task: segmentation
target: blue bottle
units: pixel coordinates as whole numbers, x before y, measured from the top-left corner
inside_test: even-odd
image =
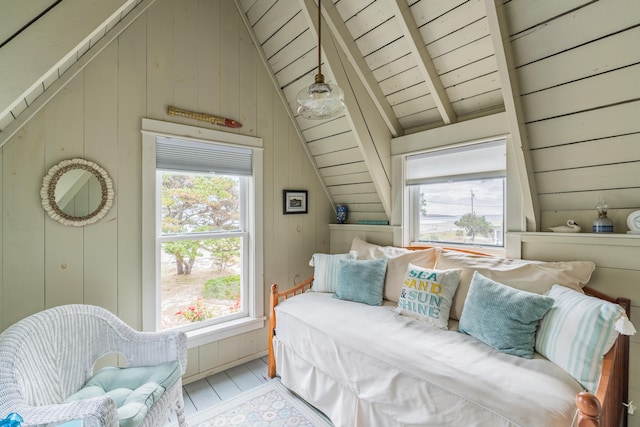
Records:
[[[336,208],[337,222],[338,224],[342,224],[346,223],[348,210],[347,206],[343,205],[338,205]]]

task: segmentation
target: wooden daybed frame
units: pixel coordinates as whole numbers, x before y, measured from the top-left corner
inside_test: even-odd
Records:
[[[604,357],[600,382],[596,393],[581,392],[576,397],[576,406],[579,413],[577,423],[577,427],[618,427],[627,425],[627,410],[623,403],[628,401],[629,361],[629,336],[620,334],[612,348]],[[313,276],[292,288],[279,292],[277,283],[271,286],[270,303],[270,319],[268,351],[268,374],[270,378],[276,377],[276,364],[273,345],[273,339],[276,329],[276,317],[275,308],[280,301],[305,292],[313,286]],[[630,318],[630,300],[625,298],[613,298],[592,288],[586,287],[582,289],[587,294],[611,302],[619,304],[626,312]]]

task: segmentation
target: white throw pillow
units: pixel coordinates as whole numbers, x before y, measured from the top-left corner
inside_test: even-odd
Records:
[[[356,259],[356,254],[353,252],[343,254],[328,254],[318,253],[314,254],[309,262],[310,266],[314,267],[314,278],[311,290],[317,292],[326,292],[335,293],[337,289],[339,268],[339,261],[342,259],[349,260]]]
[[[485,277],[514,288],[539,294],[546,294],[555,283],[583,293],[582,289],[589,280],[595,268],[595,263],[587,261],[545,262],[476,255],[449,250],[442,250],[434,268],[441,270],[460,268],[462,269],[460,280],[451,311],[451,318],[460,319],[471,281],[474,272],[477,271]]]

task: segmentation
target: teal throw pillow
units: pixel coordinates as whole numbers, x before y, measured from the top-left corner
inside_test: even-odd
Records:
[[[340,299],[363,303],[370,305],[378,306],[382,305],[383,299],[383,293],[387,262],[387,258],[372,260],[339,260],[339,267],[337,289],[334,297]]]
[[[541,318],[551,309],[554,301],[551,297],[520,290],[499,283],[485,277],[476,271],[473,276],[459,323],[459,332],[468,334],[504,353],[518,356],[529,359],[533,357],[537,329]]]
[[[314,267],[314,280],[311,290],[317,292],[335,293],[337,288],[338,275],[339,269],[339,261],[341,260],[356,259],[357,253],[353,251],[349,253],[339,254],[329,254],[317,253],[313,255],[309,263],[310,266]]]
[[[396,311],[401,314],[409,316],[428,323],[433,326],[444,330],[448,330],[448,321],[454,295],[460,279],[461,269],[437,270],[420,267],[409,263],[404,279]]]

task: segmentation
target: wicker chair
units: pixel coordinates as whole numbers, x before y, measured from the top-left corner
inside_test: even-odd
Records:
[[[186,336],[183,332],[169,331],[156,333],[140,332],[133,329],[107,310],[95,306],[74,304],[55,307],[24,318],[8,328],[0,336],[0,418],[12,412],[20,414],[24,420],[23,426],[44,425],[74,420],[83,420],[83,425],[117,427],[119,423],[116,401],[108,395],[64,403],[67,398],[81,389],[93,374],[94,364],[101,356],[111,353],[119,353],[125,358],[127,367],[153,366],[177,360],[182,373],[174,369],[178,377],[174,384],[167,388],[148,411],[141,425],[151,427],[164,426],[174,409],[180,426],[186,426],[181,378],[186,368]]]

